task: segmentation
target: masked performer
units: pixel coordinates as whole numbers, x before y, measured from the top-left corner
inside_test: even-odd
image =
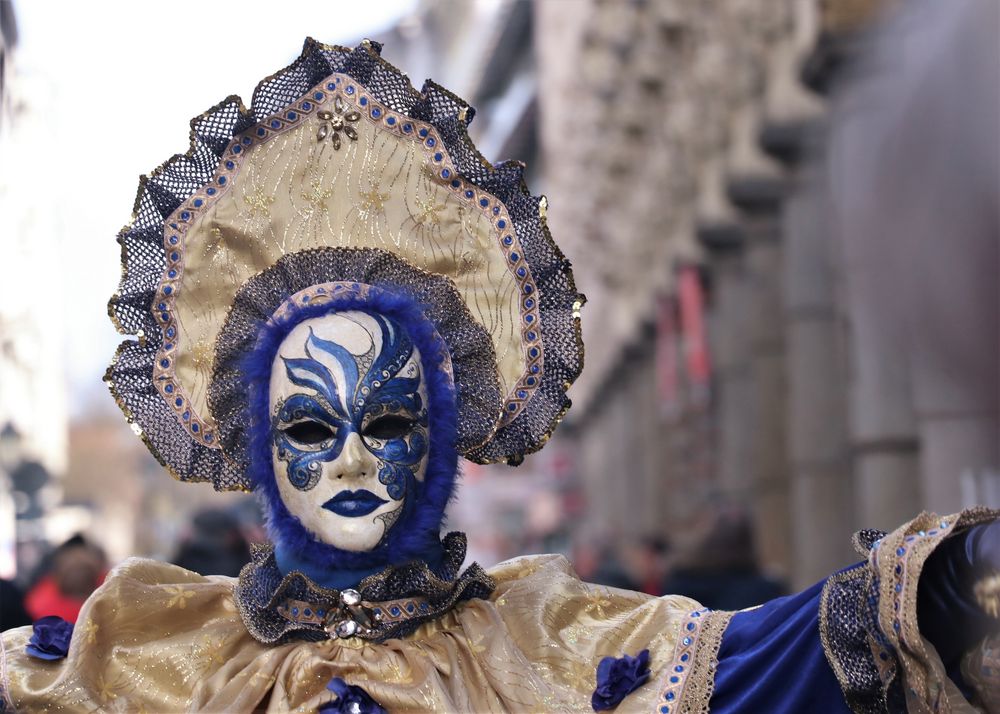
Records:
[[[74,632],[52,619],[4,634],[3,697],[10,707],[51,711],[548,711],[606,709],[664,712],[725,711],[947,711],[965,701],[954,681],[981,700],[998,653],[987,638],[997,591],[987,566],[998,564],[992,513],[979,509],[945,519],[925,515],[888,536],[861,536],[866,561],[803,593],[742,613],[709,612],[683,596],[654,597],[584,584],[560,556],[526,556],[485,571],[474,564],[463,570],[465,537],[439,532],[461,456],[478,463],[515,462],[541,447],[569,405],[564,393],[583,367],[578,316],[583,300],[544,223],[544,201],[526,193],[520,164],[489,165],[465,134],[474,110],[431,82],[420,93],[367,42],[352,50],[307,42],[301,58],[257,86],[250,111],[232,97],[192,122],[192,148],[142,180],[132,223],[121,232],[125,272],[110,311],[122,331],[139,337],[122,344],[106,378],[133,427],[176,478],[260,495],[272,544],[259,548],[236,582],[137,558],[120,565],[84,606]]]

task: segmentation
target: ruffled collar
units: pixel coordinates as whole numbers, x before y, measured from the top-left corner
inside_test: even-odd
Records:
[[[488,597],[495,587],[493,580],[475,562],[459,574],[466,552],[466,535],[452,531],[442,541],[444,556],[439,568],[432,570],[425,562],[415,561],[387,568],[360,581],[355,589],[337,590],[320,586],[298,570],[283,576],[275,561],[273,545],[267,544],[254,547],[251,561],[242,570],[235,591],[235,599],[245,625],[252,636],[263,644],[274,644],[294,637],[310,640],[357,637],[378,642],[410,633],[421,623],[436,618],[464,600]]]

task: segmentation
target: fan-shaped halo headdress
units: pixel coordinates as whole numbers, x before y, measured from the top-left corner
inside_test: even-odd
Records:
[[[191,148],[141,179],[131,223],[120,232],[123,270],[119,289],[109,303],[109,313],[121,332],[139,337],[122,343],[105,377],[117,401],[155,456],[181,481],[212,481],[218,490],[246,490],[244,431],[238,411],[229,405],[240,349],[251,347],[253,319],[266,319],[292,300],[323,299],[322,290],[346,283],[402,291],[421,304],[449,350],[458,399],[459,450],[476,463],[515,462],[542,446],[570,404],[564,393],[583,367],[578,314],[584,298],[576,292],[569,264],[550,237],[544,218],[544,200],[527,193],[520,163],[489,164],[477,151],[465,132],[475,110],[431,81],[418,93],[403,74],[379,57],[380,45],[368,41],[353,49],[323,45],[309,39],[297,61],[258,84],[249,110],[234,96],[191,121]]]

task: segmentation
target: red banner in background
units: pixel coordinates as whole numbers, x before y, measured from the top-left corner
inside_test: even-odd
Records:
[[[707,399],[711,374],[708,343],[705,326],[705,297],[698,269],[694,266],[684,266],[679,270],[678,283],[678,296],[680,319],[684,350],[686,375],[691,388],[692,402],[699,403]]]

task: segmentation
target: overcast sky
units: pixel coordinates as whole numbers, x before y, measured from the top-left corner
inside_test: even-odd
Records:
[[[6,270],[5,300],[13,293],[26,294],[56,275],[65,286],[55,303],[64,306],[70,413],[80,415],[86,405],[108,401],[100,378],[120,340],[106,315],[106,302],[117,286],[120,269],[116,232],[129,221],[139,177],[188,147],[188,120],[232,94],[239,94],[248,106],[255,83],[296,58],[307,35],[328,43],[348,44],[388,26],[415,9],[416,0],[284,2],[272,4],[207,0],[65,2],[53,0],[14,0],[20,38],[13,58],[15,75],[10,90],[22,108],[10,136],[15,140],[0,164],[0,213],[8,213],[0,240],[8,246],[13,232],[29,227],[44,248],[45,260],[22,270]]]

